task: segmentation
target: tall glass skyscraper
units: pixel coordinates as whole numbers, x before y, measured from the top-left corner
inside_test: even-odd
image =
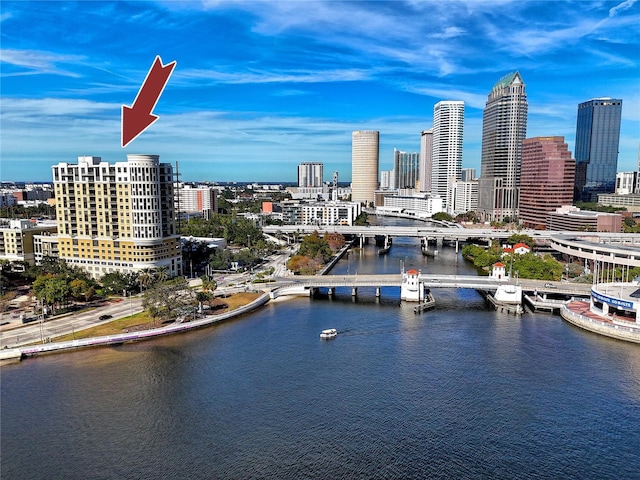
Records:
[[[452,187],[455,181],[460,180],[461,176],[463,144],[464,101],[439,101],[434,107],[433,143],[431,181],[431,193],[439,195],[444,201],[444,206],[450,215],[453,211]]]
[[[622,99],[596,98],[579,104],[578,109],[574,154],[576,161],[576,174],[574,196],[574,200],[583,201],[597,201],[597,193],[611,193],[615,190],[622,104]]]
[[[506,217],[515,218],[518,214],[518,204],[522,143],[526,135],[528,106],[525,85],[519,73],[515,72],[500,79],[493,87],[488,97],[483,115],[481,174],[479,181],[479,191],[478,212],[484,221],[502,221]]]

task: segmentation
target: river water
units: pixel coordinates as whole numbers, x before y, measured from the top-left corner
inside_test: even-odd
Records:
[[[387,288],[377,300],[373,290],[361,289],[355,300],[345,288],[332,297],[300,298],[270,304],[254,313],[211,328],[142,343],[30,359],[1,369],[1,479],[276,479],[563,478],[602,479],[640,478],[640,347],[578,330],[554,315],[528,313],[518,317],[488,309],[477,291],[445,289],[435,291],[436,309],[416,316],[412,304],[399,304],[399,289]],[[334,273],[397,273],[402,265],[429,273],[475,273],[451,248],[441,248],[437,259],[422,257],[415,239],[396,239],[389,255],[379,258],[373,245],[353,251],[335,267]],[[324,328],[337,328],[340,334],[332,341],[321,341],[317,335]]]

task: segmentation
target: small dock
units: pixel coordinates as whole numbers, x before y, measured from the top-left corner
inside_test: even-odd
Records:
[[[530,309],[534,312],[538,312],[559,313],[562,308],[569,300],[546,299],[538,295],[530,295],[524,294],[523,297],[524,301]]]
[[[426,300],[421,303],[418,306],[414,307],[414,313],[416,314],[421,313],[427,310],[429,310],[435,307],[435,300],[432,294],[430,292],[426,294]]]

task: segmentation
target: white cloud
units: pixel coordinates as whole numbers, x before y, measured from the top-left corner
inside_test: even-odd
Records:
[[[637,0],[625,0],[625,1],[610,9],[609,12],[609,16],[612,17],[623,11],[630,9],[636,1]]]
[[[434,38],[439,38],[446,39],[458,37],[463,35],[466,33],[464,29],[454,26],[450,26],[445,28],[443,32],[441,33],[430,35]]]
[[[288,70],[284,72],[263,70],[253,71],[224,72],[214,70],[193,69],[189,70],[179,70],[175,76],[178,80],[183,79],[194,80],[201,79],[210,80],[217,83],[234,84],[244,84],[283,83],[309,83],[334,82],[364,80],[369,77],[367,71],[362,69],[347,69],[325,70]]]
[[[2,110],[0,116],[4,120],[11,118],[14,119],[26,119],[32,116],[34,121],[47,116],[49,122],[51,117],[56,117],[79,116],[93,114],[98,112],[113,111],[120,114],[121,105],[80,99],[49,98],[37,99],[3,98],[2,103]]]
[[[58,54],[50,52],[35,50],[2,49],[0,52],[0,62],[9,64],[26,69],[26,71],[19,72],[3,73],[2,76],[43,73],[74,77],[80,77],[77,73],[62,69],[57,66],[60,64],[75,64],[82,61],[83,57],[74,55]]]

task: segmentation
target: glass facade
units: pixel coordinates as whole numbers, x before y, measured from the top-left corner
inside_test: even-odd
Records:
[[[577,118],[575,147],[576,175],[574,199],[580,201],[597,201],[597,193],[612,193],[615,189],[622,105],[622,99],[598,98],[579,104]]]

